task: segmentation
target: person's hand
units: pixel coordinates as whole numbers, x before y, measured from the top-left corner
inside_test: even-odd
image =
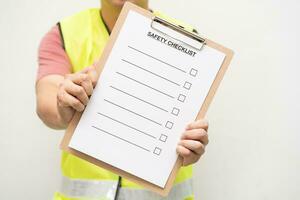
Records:
[[[183,159],[183,166],[187,166],[191,164],[196,163],[204,153],[205,151],[205,147],[208,143],[208,136],[207,132],[208,128],[208,122],[205,120],[197,120],[187,125],[185,131],[182,135],[181,139],[178,144],[177,147],[177,152]]]
[[[60,83],[57,95],[57,106],[60,116],[62,124],[66,127],[71,120],[75,112],[75,111],[82,112],[87,104],[95,86],[97,81],[98,76],[96,71],[94,67],[88,67],[81,71],[76,73],[71,74],[67,74],[62,82]]]

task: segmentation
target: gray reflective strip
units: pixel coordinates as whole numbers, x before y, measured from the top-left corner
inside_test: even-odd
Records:
[[[168,196],[166,197],[162,197],[159,195],[155,193],[148,190],[142,189],[122,188],[120,188],[118,199],[119,200],[184,200],[185,198],[193,195],[193,192],[192,179],[189,179],[185,181],[174,185],[171,190]]]
[[[117,181],[103,180],[90,180],[74,179],[70,179],[66,177],[63,177],[62,185],[60,191],[61,194],[68,197],[85,199],[86,200],[113,200],[115,195],[118,182]],[[192,178],[185,181],[174,185],[169,194],[168,197],[162,197],[155,193],[145,189],[127,188],[126,186],[125,188],[121,187],[119,191],[118,200],[182,200],[185,198],[193,195]]]
[[[71,179],[63,176],[63,178],[61,188],[59,192],[65,196],[73,198],[77,198],[104,200],[113,200],[115,196],[118,181],[104,180],[93,180]]]

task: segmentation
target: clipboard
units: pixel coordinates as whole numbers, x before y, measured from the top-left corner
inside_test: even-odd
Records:
[[[171,23],[161,18],[154,16],[154,14],[131,3],[127,2],[124,6],[115,25],[108,42],[101,56],[100,61],[96,65],[96,70],[100,75],[113,47],[116,40],[125,21],[129,11],[134,11],[148,18],[152,19],[151,27],[165,35],[164,31],[159,29],[160,26],[165,26],[170,28],[193,39],[196,43],[197,46],[192,47],[200,51],[205,45],[224,53],[225,57],[221,66],[218,71],[216,76],[202,105],[199,111],[196,119],[200,119],[204,117],[206,112],[226,71],[233,56],[233,51],[210,40],[205,38],[203,38],[196,34],[186,30],[182,27]],[[60,146],[62,150],[79,157],[87,161],[121,176],[142,186],[150,190],[163,196],[167,196],[171,189],[177,173],[182,165],[182,161],[181,157],[178,157],[174,166],[165,185],[163,188],[134,175],[88,155],[70,147],[69,144],[78,123],[79,123],[82,113],[76,113],[70,123],[66,131]],[[175,37],[169,36],[176,40],[178,40]],[[184,41],[178,41],[184,43]]]

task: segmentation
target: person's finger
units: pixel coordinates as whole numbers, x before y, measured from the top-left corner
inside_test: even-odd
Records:
[[[177,146],[176,150],[179,155],[183,157],[187,157],[189,156],[194,152],[192,152],[188,149],[181,145],[177,145]]]
[[[190,156],[183,159],[183,166],[187,166],[195,163],[200,159],[200,156],[195,154],[194,154],[190,155]]]
[[[75,84],[72,81],[68,80],[70,81],[66,81],[64,85],[64,90],[65,88],[66,92],[77,98],[83,105],[87,105],[87,104],[89,100],[88,96],[84,88],[80,86]]]
[[[186,148],[180,145],[178,145],[176,150],[177,150],[178,155],[182,157],[183,159],[183,166],[186,166],[194,163],[198,161],[200,157],[200,155],[198,155]]]
[[[199,120],[192,122],[186,126],[186,130],[195,129],[203,128],[204,129],[207,131],[208,129],[208,125],[209,127],[208,121],[206,119],[203,119]]]
[[[197,140],[202,142],[202,144],[207,145],[209,142],[208,135],[206,130],[201,128],[202,129],[193,129],[185,131],[182,135],[181,139],[184,139]]]
[[[81,85],[81,83],[89,78],[88,74],[84,73],[81,73],[80,72],[73,74],[69,74],[65,75],[65,79],[69,80],[78,85]]]
[[[84,110],[85,106],[77,99],[73,96],[67,93],[66,91],[62,90],[58,93],[57,99],[58,97],[58,105],[64,107],[71,107],[77,111],[80,112]]]
[[[91,96],[91,95],[93,92],[93,87],[92,80],[89,78],[87,79],[83,81],[82,80],[81,86],[85,89],[87,96]]]
[[[80,71],[78,72],[81,73],[86,74],[92,67],[93,66],[88,66],[90,67],[87,67],[83,69]]]
[[[90,66],[82,70],[81,71],[74,74],[67,74],[65,77],[65,78],[70,80],[75,83],[81,85],[84,80],[90,79],[92,83],[92,84],[94,88],[96,84],[98,79],[98,74],[94,66]]]
[[[200,141],[192,140],[182,140],[179,142],[179,146],[180,145],[199,155],[202,155],[205,151],[205,147]]]
[[[92,82],[93,87],[95,87],[98,79],[98,74],[95,68],[96,67],[90,67],[88,71],[87,70],[87,75],[88,75]]]
[[[82,86],[85,90],[88,96],[90,96],[91,95],[93,91],[93,87],[92,78],[87,74],[90,69],[90,67],[88,68],[86,68],[83,70],[74,74],[70,74],[66,75],[66,79],[70,80],[76,84]],[[83,73],[84,72],[86,73]]]

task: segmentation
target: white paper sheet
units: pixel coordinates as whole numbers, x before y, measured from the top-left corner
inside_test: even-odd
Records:
[[[200,108],[225,57],[224,54],[206,46],[200,52],[193,49],[196,53],[193,57],[158,40],[148,36],[149,32],[154,33],[174,42],[174,40],[152,29],[150,25],[152,20],[132,11],[130,11],[106,63],[90,101],[83,114],[71,140],[69,146],[80,151],[159,186],[164,187],[177,158],[176,147],[187,123],[195,119]],[[181,39],[186,39],[183,35]]]

